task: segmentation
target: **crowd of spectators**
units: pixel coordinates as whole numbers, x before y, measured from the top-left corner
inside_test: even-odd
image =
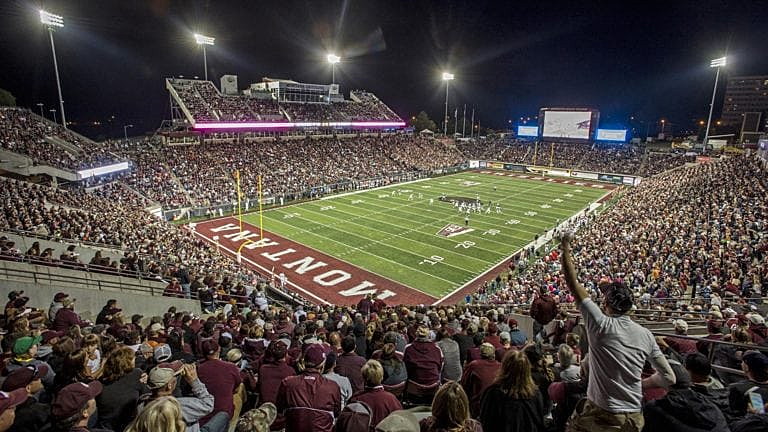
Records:
[[[43,164],[70,170],[90,168],[118,162],[120,158],[103,146],[63,128],[63,127],[42,118],[28,110],[13,108],[0,108],[0,148],[4,149],[30,157],[37,164]],[[50,140],[62,141],[70,146],[68,150]]]
[[[580,281],[590,281],[570,259],[570,243],[562,248],[569,292],[577,298],[581,314],[546,293],[518,307],[458,306],[390,306],[368,295],[354,307],[322,306],[290,308],[264,304],[254,297],[243,305],[228,304],[203,317],[171,307],[164,316],[145,317],[110,299],[90,322],[67,292],[56,293],[48,309],[32,307],[23,292],[10,291],[0,335],[4,361],[0,365],[0,431],[78,430],[139,431],[310,431],[523,431],[604,430],[619,426],[630,432],[662,427],[671,431],[756,431],[766,427],[768,419],[750,399],[750,391],[768,401],[768,356],[744,345],[718,354],[737,364],[745,374],[728,380],[714,371],[705,353],[715,338],[701,338],[699,347],[688,352],[657,337],[630,319],[634,294],[623,282],[604,283],[591,297]],[[710,328],[735,333],[748,329],[743,323],[718,320],[718,308],[706,305]],[[513,315],[529,315],[535,321],[533,333],[526,335]],[[676,327],[692,317],[679,309],[663,320]],[[748,306],[744,311],[750,321],[764,317]],[[723,308],[742,308],[735,299],[722,301]],[[594,304],[601,301],[606,315]]]
[[[136,168],[120,180],[143,196],[168,208],[191,206],[202,207],[237,202],[234,173],[239,169],[241,174],[241,189],[246,198],[254,198],[258,191],[258,175],[262,175],[264,196],[295,196],[325,190],[329,185],[346,184],[353,185],[366,180],[387,177],[394,174],[408,172],[427,172],[440,168],[457,165],[462,162],[462,156],[455,147],[435,140],[400,135],[377,137],[362,137],[346,139],[318,138],[298,140],[278,140],[253,143],[206,143],[190,146],[169,146],[153,151],[144,151],[131,155]]]
[[[669,153],[645,153],[641,148],[630,145],[623,146],[575,143],[536,143],[529,141],[498,138],[488,138],[459,142],[458,147],[466,157],[483,160],[492,160],[530,165],[551,166],[570,169],[606,173],[630,174],[642,176],[651,176],[695,160],[691,156]]]
[[[33,262],[79,268],[94,264],[117,272],[168,281],[171,294],[187,297],[222,296],[244,292],[247,285],[264,289],[265,279],[217,253],[214,247],[185,230],[155,217],[133,202],[123,200],[127,196],[132,196],[132,192],[118,193],[119,184],[108,188],[114,196],[87,193],[83,191],[56,189],[15,180],[1,179],[0,196],[3,202],[0,211],[0,229],[65,242],[86,242],[122,254],[122,259],[82,263],[74,253],[64,253],[58,259],[52,251],[3,252],[4,259],[28,259]]]
[[[360,90],[351,91],[351,100],[316,103],[287,102],[279,103],[275,100],[246,95],[224,95],[209,81],[181,79],[169,79],[170,83],[184,105],[190,112],[196,122],[219,121],[243,122],[248,121],[335,122],[362,121],[402,121],[398,115],[372,93]]]
[[[684,295],[706,301],[739,296],[753,298],[768,295],[768,237],[765,233],[768,222],[768,208],[765,198],[768,188],[765,166],[752,156],[742,155],[718,161],[670,171],[646,180],[628,191],[610,208],[586,224],[575,247],[575,259],[582,272],[581,276],[588,289],[594,290],[605,278],[624,281],[647,306],[654,299],[677,299]],[[486,296],[488,300],[505,302],[517,298],[529,298],[542,287],[553,293],[566,289],[555,251],[529,264],[524,261],[512,264],[516,274],[499,284],[501,288]]]

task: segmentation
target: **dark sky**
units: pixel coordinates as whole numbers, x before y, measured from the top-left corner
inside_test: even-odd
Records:
[[[373,91],[403,117],[425,110],[435,119],[441,118],[445,91],[439,75],[446,68],[457,75],[451,86],[451,105],[475,105],[482,124],[501,128],[511,119],[535,114],[541,106],[588,106],[600,109],[603,126],[627,126],[631,115],[650,122],[666,118],[678,129],[692,128],[697,119],[705,118],[715,76],[708,60],[728,53],[728,75],[768,74],[768,1],[513,1],[397,1],[297,1],[57,0],[43,1],[1,0],[0,5],[0,87],[12,91],[19,105],[35,108],[38,101],[52,109],[57,100],[49,41],[36,10],[41,7],[65,17],[65,27],[54,34],[68,120],[79,122],[114,119],[111,130],[79,129],[89,135],[122,132],[123,123],[137,124],[136,132],[155,129],[168,114],[168,96],[162,78],[170,76],[202,76],[202,54],[191,38],[195,30],[216,37],[216,45],[208,50],[209,76],[216,81],[221,74],[238,74],[240,87],[266,76],[316,83],[330,82],[330,70],[324,55],[332,49],[344,58],[336,73],[343,90],[362,88]]]

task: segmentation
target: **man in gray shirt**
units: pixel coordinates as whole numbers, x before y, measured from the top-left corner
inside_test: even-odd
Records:
[[[437,336],[438,340],[435,344],[439,347],[443,354],[444,360],[444,366],[442,370],[441,377],[442,381],[457,381],[461,379],[462,373],[462,368],[458,343],[452,339],[450,334],[447,328],[443,327],[437,331]]]
[[[579,282],[571,253],[572,233],[566,233],[561,240],[563,270],[566,282],[580,309],[587,331],[589,346],[589,382],[586,401],[578,403],[568,427],[568,431],[641,431],[644,423],[642,412],[642,392],[643,388],[667,387],[675,382],[675,376],[669,364],[657,345],[651,332],[630,319],[627,314],[633,306],[633,294],[624,284],[615,282],[601,288],[605,295],[601,310]],[[646,360],[657,370],[651,377],[642,380],[641,375]]]

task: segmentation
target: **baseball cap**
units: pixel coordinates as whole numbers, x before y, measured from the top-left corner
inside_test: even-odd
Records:
[[[673,321],[673,325],[675,329],[675,330],[679,330],[684,332],[688,330],[688,326],[687,322],[681,319],[678,319]]]
[[[23,307],[28,303],[29,299],[29,297],[25,296],[20,296],[22,297],[17,297],[13,300],[13,304],[12,302],[14,308],[19,308]]]
[[[326,358],[326,354],[324,348],[319,344],[311,344],[305,351],[304,356],[304,360],[305,366],[310,367],[316,367],[320,365],[325,362]]]
[[[99,381],[94,381],[89,384],[79,382],[68,385],[59,391],[51,407],[51,414],[58,419],[65,419],[71,417],[81,410],[88,401],[93,399],[101,393],[103,387]]]
[[[53,301],[56,302],[62,302],[64,299],[69,297],[69,294],[68,294],[64,292],[59,292],[55,294]]]
[[[201,347],[203,355],[208,356],[213,354],[217,352],[220,348],[218,342],[211,339],[207,339],[202,342]]]
[[[511,327],[517,327],[518,325],[518,321],[516,319],[512,318],[511,317],[508,321],[508,325]]]
[[[18,291],[10,291],[8,294],[8,298],[9,300],[13,300],[25,292],[22,290]]]
[[[511,336],[509,332],[508,332],[505,331],[500,333],[500,340],[505,341],[511,341]]]
[[[172,350],[168,344],[164,344],[157,346],[154,350],[154,357],[157,362],[160,363],[164,362],[170,359],[172,355]]]
[[[35,337],[25,336],[27,337],[22,337],[16,340],[13,349],[13,354],[18,355],[24,354],[31,349],[33,345],[38,345],[42,339],[40,336]]]
[[[131,322],[134,323],[138,321],[141,321],[144,317],[144,316],[139,314],[135,314],[131,316]]]
[[[41,335],[41,340],[43,344],[47,344],[53,339],[62,337],[65,333],[62,331],[46,330],[48,331],[44,331]]]
[[[183,363],[180,361],[175,361],[170,363],[162,363],[151,370],[148,377],[147,386],[151,389],[155,389],[163,387],[175,377],[182,373],[183,369]]]
[[[420,432],[420,427],[419,422],[416,416],[411,412],[404,410],[399,410],[391,413],[376,425],[375,431],[380,432]]]
[[[8,375],[2,386],[2,390],[7,392],[26,387],[28,385],[35,380],[44,377],[48,372],[48,367],[43,364],[39,365],[29,365],[15,370]]]
[[[154,323],[150,325],[149,330],[152,332],[159,332],[164,329],[163,328],[162,324],[158,323]]]
[[[751,324],[756,325],[765,324],[765,320],[762,316],[757,313],[752,313],[748,315],[749,320]]]
[[[747,364],[750,370],[755,371],[759,371],[768,369],[768,356],[758,351],[751,350],[744,353],[742,357],[742,361]]]
[[[9,392],[0,391],[0,414],[4,413],[8,409],[15,407],[27,400],[28,394],[25,388],[20,388]]]
[[[238,419],[236,432],[268,432],[277,415],[277,411],[276,406],[272,403],[268,402],[247,412]]]

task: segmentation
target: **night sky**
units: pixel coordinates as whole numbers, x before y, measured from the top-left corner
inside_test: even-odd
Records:
[[[764,1],[460,1],[289,1],[58,0],[54,1],[1,0],[0,5],[0,86],[15,94],[18,105],[38,109],[35,103],[44,102],[46,111],[58,105],[47,30],[39,23],[38,8],[64,16],[66,26],[54,34],[68,120],[81,124],[73,128],[93,137],[122,134],[122,124],[136,124],[135,133],[153,130],[170,114],[163,78],[171,76],[203,76],[202,53],[191,36],[195,31],[215,37],[217,45],[208,49],[209,76],[217,83],[222,74],[238,74],[240,89],[264,76],[316,83],[330,83],[330,68],[324,57],[331,50],[343,57],[335,72],[344,92],[360,88],[373,91],[404,118],[425,110],[435,119],[441,119],[445,92],[440,73],[448,69],[457,76],[451,84],[451,107],[476,106],[481,124],[499,128],[536,114],[541,106],[588,106],[600,109],[602,126],[628,126],[633,115],[636,127],[646,129],[639,121],[657,122],[664,117],[678,130],[693,129],[697,120],[706,118],[715,72],[708,67],[710,59],[728,54],[728,75],[768,74],[768,2]],[[111,127],[96,128],[81,125],[97,120]]]

